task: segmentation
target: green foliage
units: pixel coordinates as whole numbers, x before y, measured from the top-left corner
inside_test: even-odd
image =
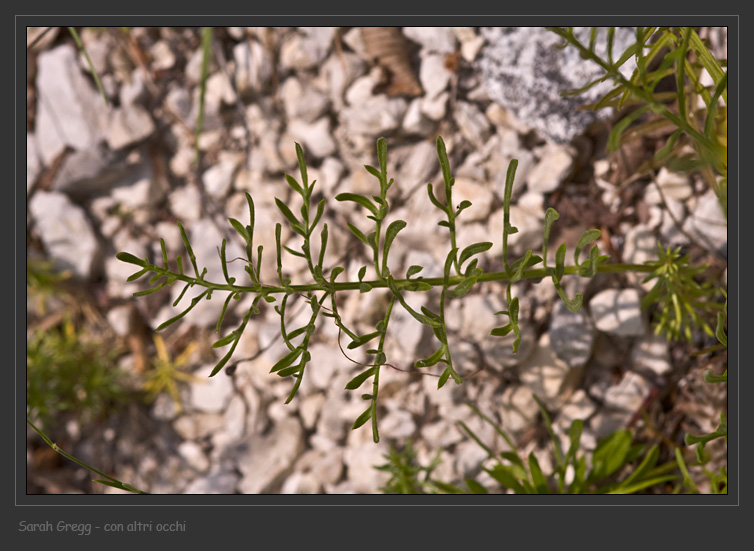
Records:
[[[655,334],[666,334],[669,341],[684,338],[688,341],[692,340],[692,328],[699,328],[710,336],[714,334],[708,323],[702,318],[701,313],[719,310],[720,306],[715,302],[707,300],[718,292],[711,283],[698,283],[695,278],[706,270],[707,266],[692,267],[688,255],[680,255],[680,249],[664,248],[658,244],[658,260],[646,262],[654,269],[643,282],[656,280],[654,285],[642,302],[642,307],[646,308],[653,304],[660,304],[661,308],[655,323]]]
[[[47,303],[52,297],[61,295],[61,284],[70,278],[70,271],[57,272],[54,268],[52,262],[41,260],[27,258],[26,267],[26,286],[27,298],[31,298],[34,301],[36,310],[39,315],[45,315],[47,308]]]
[[[602,29],[592,28],[589,45],[581,43],[571,28],[547,27],[564,39],[563,47],[570,45],[578,50],[582,57],[600,66],[605,74],[576,90],[563,92],[567,95],[577,95],[608,79],[616,86],[590,107],[595,110],[607,107],[630,108],[625,116],[613,127],[608,140],[608,150],[615,151],[627,141],[665,129],[673,130],[665,145],[643,169],[649,169],[664,166],[671,170],[682,172],[699,170],[716,194],[727,217],[727,72],[724,68],[727,60],[717,60],[692,27],[636,27],[636,41],[618,56],[613,51],[614,27],[604,28],[607,41],[607,58],[596,53],[597,36]],[[620,69],[632,58],[636,65],[629,79],[623,76]],[[672,92],[663,92],[658,85],[668,79],[673,79],[675,88]],[[702,84],[703,71],[712,78],[713,83],[710,87]]]
[[[575,248],[572,265],[566,266],[566,245],[561,243],[556,252],[554,266],[548,266],[547,255],[551,227],[560,215],[552,207],[546,211],[541,257],[530,250],[513,262],[508,261],[508,237],[519,230],[510,223],[510,205],[517,160],[510,161],[504,195],[504,222],[502,240],[502,272],[485,272],[479,265],[477,255],[490,249],[493,243],[479,242],[458,250],[456,221],[472,204],[463,200],[457,207],[453,202],[453,178],[442,138],[437,138],[437,151],[444,182],[444,202],[438,199],[431,184],[427,188],[429,200],[443,215],[437,225],[448,230],[449,248],[441,277],[411,277],[423,271],[421,266],[410,266],[403,279],[392,271],[389,254],[406,221],[396,220],[385,226],[390,207],[388,192],[395,181],[387,175],[387,142],[383,137],[377,140],[378,167],[366,165],[365,169],[377,179],[379,195],[369,195],[346,192],[336,196],[335,200],[353,203],[364,211],[370,229],[363,229],[349,223],[348,228],[370,253],[374,279],[366,279],[367,265],[360,269],[357,281],[338,282],[337,278],[347,269],[343,266],[328,267],[324,264],[329,235],[327,224],[319,225],[325,211],[326,197],[313,206],[312,201],[316,181],[309,182],[303,149],[295,144],[301,182],[286,174],[286,183],[300,199],[300,205],[276,199],[278,209],[299,242],[299,249],[282,244],[282,224],[275,225],[278,284],[263,283],[261,276],[263,246],[254,249],[255,206],[251,195],[246,194],[249,211],[249,224],[230,218],[229,223],[245,244],[248,283],[240,286],[228,273],[224,239],[219,254],[225,283],[205,280],[206,266],[200,269],[183,226],[177,222],[195,276],[185,273],[181,256],[176,257],[177,272],[171,270],[165,244],[161,241],[163,267],[125,252],[118,253],[117,258],[140,269],[127,280],[132,281],[152,272],[151,288],[137,292],[134,296],[148,295],[180,281],[185,286],[173,305],[177,307],[190,287],[204,288],[184,310],[161,324],[158,331],[180,320],[203,299],[210,300],[214,292],[228,292],[216,329],[220,335],[229,303],[249,292],[256,296],[238,326],[218,339],[213,346],[217,348],[230,347],[209,375],[214,376],[229,362],[252,315],[259,314],[259,301],[275,304],[274,309],[280,317],[280,332],[288,351],[272,368],[271,372],[294,381],[286,403],[294,399],[311,358],[307,348],[321,318],[329,318],[350,341],[348,349],[361,348],[376,340],[365,352],[370,358],[362,370],[345,387],[354,391],[371,379],[371,390],[360,395],[368,404],[351,427],[355,429],[371,421],[374,442],[379,441],[377,414],[380,368],[390,365],[384,348],[394,307],[402,308],[419,323],[430,328],[437,342],[437,349],[426,358],[417,360],[413,367],[420,370],[439,365],[438,389],[451,379],[458,385],[463,381],[454,366],[445,317],[447,301],[464,297],[480,282],[505,281],[507,309],[496,314],[505,316],[505,324],[492,330],[491,336],[514,334],[513,351],[517,352],[521,337],[519,322],[519,298],[512,295],[512,284],[525,279],[550,278],[559,296],[571,311],[576,312],[582,307],[582,296],[566,297],[563,285],[564,276],[572,275],[589,278],[604,272],[650,272],[659,282],[647,303],[661,301],[664,311],[676,312],[673,300],[683,307],[679,319],[661,318],[662,324],[688,335],[688,319],[696,323],[700,319],[693,309],[709,306],[700,298],[707,294],[707,288],[692,285],[696,270],[687,267],[687,258],[668,253],[661,262],[643,265],[605,264],[608,257],[600,254],[596,244],[580,259],[586,247],[601,236],[598,229],[584,231]],[[359,290],[363,294],[379,288],[390,290],[389,299],[382,318],[369,333],[360,336],[345,324],[338,313],[336,298],[338,292]],[[293,294],[303,298],[311,307],[310,317],[303,325],[293,328],[288,327],[287,308]],[[284,254],[305,260],[312,282],[294,285],[283,268]],[[438,304],[433,307],[422,306],[417,312],[406,299],[407,293],[424,292],[434,288],[441,289]],[[319,254],[312,254],[318,241]]]
[[[511,450],[496,454],[464,423],[459,421],[460,428],[486,452],[495,465],[483,468],[499,485],[500,491],[521,494],[634,494],[677,479],[675,462],[658,465],[660,450],[656,444],[647,450],[644,444],[635,444],[631,430],[620,429],[601,440],[592,452],[581,449],[582,420],[573,420],[569,430],[569,447],[565,454],[553,430],[549,415],[539,399],[535,396],[551,439],[556,465],[551,473],[545,474],[533,452],[526,459],[519,455],[511,438],[488,417],[472,406],[474,413],[490,425],[506,442]],[[386,493],[430,493],[487,494],[488,490],[475,479],[465,479],[466,489],[431,479],[431,472],[437,465],[437,457],[428,468],[416,465],[415,454],[409,444],[401,453],[391,450],[388,464],[377,468],[393,473],[390,482],[382,489]],[[573,473],[572,480],[566,484],[566,474],[570,466]]]
[[[377,407],[380,368],[389,365],[384,349],[393,307],[400,306],[419,323],[428,326],[436,337],[438,348],[429,357],[415,361],[414,368],[421,369],[441,364],[438,389],[451,379],[458,385],[463,381],[454,366],[448,339],[445,312],[446,301],[463,297],[480,281],[507,281],[508,309],[497,314],[507,316],[507,324],[492,331],[492,336],[503,336],[513,331],[516,337],[512,348],[517,351],[520,340],[518,297],[512,297],[512,284],[523,279],[549,276],[569,309],[577,312],[583,299],[579,293],[572,299],[567,298],[561,283],[566,274],[593,278],[608,257],[599,255],[597,246],[593,244],[589,257],[583,261],[578,258],[582,250],[600,236],[599,230],[588,230],[580,238],[574,257],[575,266],[565,266],[566,244],[559,246],[555,267],[532,268],[545,260],[551,224],[559,217],[555,209],[549,209],[544,234],[545,242],[542,258],[531,251],[510,264],[507,257],[508,237],[518,231],[510,222],[510,202],[517,161],[510,163],[505,187],[503,245],[503,272],[484,272],[475,256],[492,248],[491,242],[476,243],[458,250],[456,221],[472,204],[466,200],[455,206],[452,196],[454,182],[443,140],[437,137],[437,152],[444,180],[444,202],[438,199],[430,183],[427,188],[429,200],[443,215],[437,226],[447,229],[450,243],[441,278],[413,277],[423,269],[419,266],[409,267],[404,278],[397,278],[391,267],[389,255],[393,244],[408,222],[397,220],[384,227],[390,208],[388,192],[395,181],[387,175],[387,142],[383,137],[377,140],[378,167],[366,165],[365,169],[377,179],[380,194],[370,196],[347,192],[336,195],[335,200],[354,203],[364,211],[371,228],[364,230],[349,223],[349,228],[371,253],[375,279],[365,281],[366,265],[359,271],[359,282],[336,282],[338,276],[346,270],[344,266],[326,267],[325,260],[328,238],[327,224],[317,227],[325,212],[326,197],[313,206],[312,201],[316,181],[309,182],[303,150],[295,144],[301,182],[286,173],[285,181],[301,201],[297,214],[293,203],[276,199],[277,207],[301,244],[298,250],[281,243],[282,225],[278,223],[275,228],[278,285],[264,284],[261,279],[262,245],[254,250],[255,207],[252,197],[248,193],[249,224],[230,218],[230,224],[245,244],[248,285],[239,285],[228,275],[225,239],[219,254],[225,283],[206,281],[207,269],[199,267],[183,226],[177,222],[195,276],[184,273],[182,257],[176,257],[177,273],[171,270],[165,244],[161,239],[163,267],[125,252],[118,253],[117,259],[140,267],[128,280],[132,281],[152,272],[151,288],[137,292],[135,296],[147,295],[179,282],[186,284],[173,306],[178,306],[188,289],[196,286],[205,288],[183,311],[160,325],[158,331],[180,320],[203,299],[211,299],[213,292],[229,292],[215,330],[220,333],[229,302],[249,293],[256,295],[238,327],[215,342],[214,347],[230,347],[209,376],[217,374],[229,361],[252,315],[258,314],[260,300],[273,304],[281,320],[281,336],[289,351],[270,369],[273,374],[294,379],[286,404],[296,395],[311,357],[307,348],[320,318],[330,318],[351,341],[347,349],[359,348],[376,339],[377,343],[365,351],[371,358],[363,371],[347,384],[346,389],[355,390],[371,378],[371,391],[361,395],[369,404],[353,425],[354,430],[371,420],[373,439],[378,442]],[[359,335],[344,324],[338,313],[336,298],[338,292],[356,290],[365,293],[377,288],[389,289],[390,297],[383,317],[369,334]],[[304,325],[292,329],[287,326],[287,305],[292,294],[302,296],[311,305],[311,316]],[[283,252],[305,260],[313,282],[295,286],[283,269]],[[440,287],[440,303],[433,308],[422,306],[418,312],[406,301],[406,293],[423,292]],[[648,267],[630,266],[634,271],[649,271]],[[311,254],[318,240],[319,254]]]
[[[66,452],[58,446],[41,430],[32,423],[27,417],[27,423],[45,442],[49,446],[60,455],[74,462],[103,478],[95,479],[94,481],[102,484],[136,494],[147,494],[147,492],[142,491],[126,483],[120,481],[100,471]]]
[[[434,483],[430,478],[433,471],[441,462],[439,451],[428,467],[419,466],[416,457],[416,453],[409,439],[402,450],[398,451],[392,446],[389,453],[384,456],[388,461],[385,465],[375,466],[375,469],[390,473],[391,477],[388,481],[380,490],[383,494],[416,494],[443,493],[442,488]]]
[[[716,430],[710,433],[697,436],[689,434],[685,435],[684,441],[687,446],[696,445],[696,457],[698,466],[702,466],[709,462],[710,457],[705,452],[705,447],[709,442],[723,437],[727,445],[727,421],[724,413],[720,413],[720,422]],[[713,473],[704,468],[703,471],[710,480],[713,493],[727,493],[727,470],[721,467],[719,473]],[[723,347],[727,348],[727,336],[725,332],[725,319],[727,315],[727,300],[726,300],[723,312],[719,312],[715,336]],[[694,492],[699,491],[691,480],[679,449],[676,451],[676,457],[679,467],[684,471],[684,484]],[[727,383],[727,368],[722,375],[716,375],[710,370],[705,371],[704,377],[706,382],[712,384]]]
[[[129,395],[123,385],[125,374],[112,366],[119,351],[96,340],[87,340],[78,332],[70,319],[66,319],[61,326],[34,333],[27,340],[26,385],[27,415],[47,427],[54,427],[64,413],[75,413],[82,423],[87,423],[107,413],[109,409],[125,401]]]
[[[80,52],[84,55],[97,87],[106,105],[109,106],[108,99],[98,73],[88,53],[75,28],[76,27],[67,27],[67,28]]]

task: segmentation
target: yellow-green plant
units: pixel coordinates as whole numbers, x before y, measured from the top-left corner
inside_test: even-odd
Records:
[[[152,368],[147,372],[145,381],[142,388],[147,394],[148,399],[153,400],[164,391],[170,396],[179,413],[183,411],[178,383],[183,382],[205,382],[205,380],[183,370],[198,345],[194,342],[189,343],[174,361],[171,357],[163,338],[159,335],[154,335],[154,342],[157,354],[152,361]]]

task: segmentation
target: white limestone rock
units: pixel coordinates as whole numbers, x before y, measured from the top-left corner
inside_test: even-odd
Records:
[[[592,297],[589,303],[592,318],[596,327],[600,331],[622,337],[643,336],[645,332],[645,325],[640,305],[641,301],[638,292],[634,289],[607,289]]]
[[[101,269],[102,253],[101,246],[83,209],[69,200],[63,193],[39,191],[30,199],[29,210],[43,244],[49,256],[60,270],[69,270],[77,277],[85,281],[95,277]]]
[[[553,144],[548,144],[539,152],[539,160],[530,171],[527,177],[527,184],[529,190],[541,193],[549,193],[555,191],[570,174],[573,166],[573,156],[566,148]]]
[[[36,121],[36,134],[38,149],[43,165],[49,165],[68,145],[75,150],[86,150],[94,147],[102,139],[109,111],[102,98],[82,72],[77,62],[77,52],[73,46],[65,44],[39,54],[37,61],[38,65],[37,83],[38,109]]]

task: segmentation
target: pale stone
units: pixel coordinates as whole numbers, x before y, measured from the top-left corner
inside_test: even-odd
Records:
[[[217,199],[223,199],[229,192],[232,185],[234,176],[243,159],[241,155],[225,152],[221,152],[218,163],[207,169],[202,175],[202,182],[207,192],[213,197]]]
[[[41,170],[40,160],[38,154],[36,146],[36,142],[33,134],[26,133],[26,166],[27,170],[26,175],[26,190],[28,195]]]
[[[323,117],[312,123],[308,123],[301,120],[294,120],[289,123],[287,130],[295,139],[301,142],[306,153],[318,158],[323,158],[331,155],[335,153],[337,148],[332,136],[331,127],[331,120],[327,117]]]
[[[591,356],[594,343],[594,333],[590,323],[582,310],[572,313],[560,299],[554,306],[550,324],[550,336],[552,347],[558,357],[571,367],[583,367]]]
[[[589,303],[592,318],[598,330],[615,335],[627,337],[634,336],[642,336],[645,332],[645,327],[640,305],[640,298],[636,289],[607,289],[592,297]]]
[[[76,59],[77,53],[73,45],[65,44],[39,54],[37,62],[38,66],[37,83],[38,109],[36,121],[36,135],[39,154],[44,165],[49,165],[67,145],[76,150],[84,150],[94,147],[101,140],[109,111],[106,107],[103,99],[80,70]]]
[[[533,424],[539,411],[537,404],[532,395],[532,390],[524,385],[519,386],[508,386],[502,394],[500,411],[501,421],[501,428],[508,433],[516,433],[525,429]]]
[[[728,245],[727,240],[728,233],[727,220],[714,190],[710,189],[703,196],[699,197],[690,217],[683,223],[683,230],[708,250],[713,251],[727,258]]]
[[[199,472],[204,472],[208,470],[209,466],[209,460],[199,444],[192,441],[184,441],[178,445],[177,452],[192,468]]]
[[[175,188],[168,196],[168,201],[173,215],[179,218],[182,223],[200,220],[202,213],[200,193],[196,186],[190,185]]]
[[[213,413],[218,413],[224,411],[233,393],[233,387],[231,379],[223,374],[219,373],[213,377],[208,377],[214,367],[214,364],[204,366],[193,374],[202,380],[190,383],[190,403],[193,408],[203,411]]]
[[[485,143],[490,136],[492,132],[489,122],[482,111],[473,103],[458,101],[455,106],[454,117],[457,124],[462,135],[475,146],[480,147]]]
[[[540,159],[536,165],[532,168],[527,177],[527,184],[529,189],[541,193],[549,193],[555,191],[568,176],[572,170],[573,164],[573,158],[571,153],[563,147],[552,144],[548,144],[540,153]]]
[[[409,39],[422,45],[422,47],[428,51],[449,54],[454,52],[456,48],[456,40],[452,28],[448,27],[403,27],[402,32]]]
[[[423,89],[427,98],[434,98],[446,89],[450,81],[451,73],[445,68],[443,55],[427,55],[422,59],[419,74],[419,78]]]
[[[238,467],[242,474],[242,478],[238,485],[239,490],[245,494],[254,494],[269,493],[275,491],[277,485],[282,483],[288,475],[293,464],[303,448],[303,432],[300,424],[297,420],[288,418],[274,425],[266,435],[253,435],[249,441],[240,446],[238,458]]]
[[[283,84],[280,91],[281,98],[287,115],[289,119],[300,119],[305,122],[309,123],[313,122],[325,113],[329,105],[329,100],[326,95],[319,91],[311,85],[303,85],[300,79],[293,77],[289,77]]]
[[[583,373],[583,368],[572,368],[558,358],[551,346],[549,333],[544,333],[540,338],[536,349],[529,358],[518,367],[521,382],[540,398],[547,408],[554,410],[559,408],[562,403],[566,400],[576,388],[580,381]]]
[[[664,336],[651,336],[640,339],[636,342],[631,352],[631,361],[635,369],[646,369],[658,375],[664,375],[671,371],[670,354],[668,342]]]
[[[424,136],[430,134],[437,124],[422,113],[422,106],[423,98],[414,98],[409,104],[403,120],[402,127],[407,134],[411,134]]]
[[[29,201],[29,211],[35,223],[36,228],[49,256],[60,270],[71,270],[75,276],[84,280],[94,277],[101,268],[101,247],[83,209],[72,202],[63,193],[39,191]]]
[[[274,73],[274,62],[270,52],[255,40],[249,40],[237,44],[233,50],[233,55],[236,69],[235,76],[235,81],[238,91],[242,94],[249,90],[254,91],[261,91],[270,81]]]

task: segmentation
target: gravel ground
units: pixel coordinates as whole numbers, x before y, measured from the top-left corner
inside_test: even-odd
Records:
[[[294,143],[301,143],[319,198],[326,196],[329,242],[325,265],[343,265],[351,281],[369,260],[364,247],[347,229],[347,223],[367,227],[362,211],[333,198],[346,191],[378,193],[377,183],[362,167],[376,162],[376,138],[387,137],[393,218],[409,222],[392,247],[393,274],[421,264],[427,277],[440,275],[449,244],[426,194],[426,184],[443,182],[434,141],[443,136],[455,178],[454,199],[474,204],[459,221],[459,246],[490,240],[494,245],[479,261],[486,270],[499,269],[502,228],[502,196],[508,162],[519,159],[510,220],[520,231],[510,239],[513,256],[541,248],[545,210],[552,205],[560,214],[549,243],[567,242],[570,251],[585,228],[601,228],[600,249],[615,262],[642,262],[656,257],[655,242],[682,247],[721,281],[727,264],[727,224],[712,192],[699,180],[661,170],[655,179],[630,177],[655,144],[648,141],[605,155],[610,112],[598,118],[576,109],[580,100],[561,100],[559,91],[586,82],[592,68],[572,52],[553,50],[554,34],[527,28],[216,28],[206,90],[200,166],[194,168],[194,128],[198,119],[202,54],[199,28],[83,29],[80,34],[110,102],[106,107],[86,62],[64,29],[46,33],[27,54],[27,257],[48,259],[72,275],[67,288],[85,317],[87,330],[121,351],[115,360],[135,389],[148,377],[157,353],[153,329],[177,312],[170,306],[180,288],[133,299],[146,282],[126,282],[133,269],[114,258],[119,251],[160,259],[160,236],[171,258],[184,252],[176,219],[180,219],[209,280],[222,280],[217,247],[228,238],[228,259],[245,254],[226,217],[247,220],[246,191],[256,204],[256,241],[265,248],[261,279],[276,282],[274,225],[284,221],[274,199],[298,206],[283,176],[298,176]],[[451,346],[466,382],[437,389],[437,379],[407,369],[433,350],[432,336],[402,310],[392,318],[387,361],[405,370],[381,369],[380,444],[373,443],[370,426],[349,430],[366,403],[344,385],[363,369],[339,351],[337,326],[321,323],[311,345],[312,361],[295,400],[283,404],[293,382],[268,372],[287,350],[279,338],[279,317],[271,307],[251,319],[234,357],[242,362],[211,379],[206,377],[222,354],[211,345],[223,300],[204,301],[180,322],[161,333],[171,359],[187,350],[184,369],[197,377],[179,385],[180,403],[163,393],[153,403],[135,399],[85,424],[74,414],[62,415],[53,436],[60,446],[111,475],[152,493],[376,493],[390,476],[376,469],[392,445],[400,449],[410,440],[424,465],[442,450],[436,478],[451,483],[472,475],[494,492],[495,482],[484,476],[487,454],[458,428],[462,420],[495,450],[506,444],[465,405],[470,402],[505,428],[521,451],[550,464],[546,433],[532,394],[542,398],[561,437],[573,419],[584,419],[583,444],[588,448],[619,427],[634,427],[640,441],[681,443],[685,431],[711,431],[727,405],[726,390],[703,382],[704,369],[725,370],[726,358],[689,355],[711,341],[676,346],[654,336],[647,315],[639,305],[645,289],[632,275],[568,281],[566,291],[584,293],[584,309],[573,315],[563,306],[549,282],[519,284],[523,338],[519,353],[513,356],[508,339],[480,338],[500,323],[494,313],[504,309],[504,286],[485,283],[447,306]],[[63,461],[30,432],[27,441],[28,493],[116,493],[120,490],[90,483],[90,474]],[[344,294],[340,315],[349,326],[369,333],[384,305],[384,292]],[[53,300],[44,314],[30,304],[28,334],[55,326],[67,302]],[[244,300],[229,309],[226,328],[238,323],[250,301]],[[238,279],[246,277],[241,260],[228,265]],[[305,274],[290,256],[293,282]],[[725,53],[724,33],[708,31]],[[712,446],[718,461],[725,463],[725,447]],[[437,300],[416,294],[412,307]],[[632,34],[619,28],[616,47]],[[295,237],[283,231],[284,242],[297,247]],[[30,42],[42,29],[29,29]]]

